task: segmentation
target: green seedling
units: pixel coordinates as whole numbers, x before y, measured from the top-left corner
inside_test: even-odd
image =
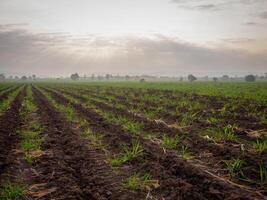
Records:
[[[175,149],[180,142],[180,138],[177,136],[173,137],[169,137],[165,135],[163,137],[162,143],[163,147],[167,148],[168,149]]]
[[[134,134],[141,134],[139,133],[143,130],[144,126],[142,123],[137,122],[133,122],[127,121],[123,126],[129,131]]]
[[[220,120],[219,119],[214,117],[211,117],[207,119],[207,122],[211,124],[216,124],[220,122]]]
[[[262,141],[258,140],[252,144],[253,148],[259,153],[262,154],[267,152],[267,140]]]
[[[142,156],[143,152],[143,150],[140,145],[139,142],[134,142],[131,148],[125,147],[122,154],[119,156],[111,160],[111,165],[114,166],[119,166],[123,164],[131,161],[137,158],[138,157]]]
[[[188,147],[184,145],[183,145],[181,149],[181,154],[183,159],[186,160],[192,159],[194,157],[190,154],[192,153],[190,152]]]
[[[236,139],[235,130],[234,132],[235,126],[229,125],[225,127],[224,126],[223,132],[223,136],[222,134],[223,138],[221,139],[224,139],[226,141],[235,141]]]
[[[146,173],[148,174],[141,175],[139,174],[135,174],[127,179],[124,184],[125,187],[131,190],[143,190],[150,191],[159,187],[159,182],[158,180],[154,180],[152,179],[150,174]]]
[[[261,185],[266,185],[267,183],[267,171],[265,166],[264,163],[261,162],[259,165],[259,168],[260,182]]]
[[[94,147],[99,147],[104,150],[104,145],[102,143],[102,137],[104,136],[94,133],[93,133],[91,129],[87,128],[83,133],[84,137],[88,139],[89,139],[89,140]]]
[[[0,187],[0,199],[3,200],[26,200],[26,188],[24,186],[12,184],[11,183],[7,183]]]
[[[242,169],[244,162],[242,160],[238,159],[233,159],[231,160],[225,160],[224,162],[226,166],[226,168],[228,171],[230,176],[233,177],[237,177],[235,176],[240,175],[244,176],[242,170]]]

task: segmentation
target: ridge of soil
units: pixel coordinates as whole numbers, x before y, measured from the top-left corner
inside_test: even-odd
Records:
[[[161,179],[170,180],[169,185],[163,185],[169,189],[169,194],[166,199],[186,199],[190,198],[197,199],[265,199],[263,195],[238,187],[223,180],[210,175],[198,167],[181,159],[173,152],[164,152],[159,146],[145,140],[140,137],[141,144],[145,150],[148,159],[145,167],[149,167],[154,173],[158,171],[158,177],[161,176]],[[111,124],[107,122],[97,113],[90,109],[85,108],[79,104],[73,103],[58,93],[50,91],[53,97],[57,102],[67,106],[67,105],[71,105],[84,117],[94,123],[90,124],[96,129],[109,134],[110,145],[119,143],[115,141],[121,141],[126,143],[132,140],[132,136],[120,128],[120,126]],[[173,180],[180,180],[180,187],[176,185],[172,187]]]
[[[9,156],[11,152],[15,147],[17,143],[19,138],[16,132],[17,129],[20,125],[20,111],[22,104],[23,98],[24,98],[26,94],[26,90],[25,85],[24,87],[19,93],[11,104],[10,108],[7,110],[5,112],[1,117],[0,115],[0,177],[4,172],[6,168],[10,165],[12,161],[10,160]]]
[[[46,138],[41,147],[47,152],[43,156],[39,158],[36,164],[37,171],[40,172],[39,181],[47,183],[46,187],[57,188],[49,197],[40,198],[43,199],[93,199],[98,200],[125,199],[143,199],[142,197],[132,192],[127,190],[122,187],[120,178],[114,175],[114,174],[107,164],[102,155],[90,147],[90,144],[80,136],[78,132],[69,125],[61,114],[57,111],[55,109],[44,95],[37,89],[34,88],[33,89],[34,98],[38,106],[42,122],[45,127],[44,135],[46,135]]]
[[[22,86],[17,86],[9,88],[3,92],[0,96],[0,101],[2,101],[6,99],[7,99],[8,95],[16,90],[20,87]]]
[[[267,157],[264,155],[260,155],[253,152],[247,152],[241,155],[240,145],[225,144],[221,146],[211,143],[195,134],[194,132],[197,132],[198,128],[193,126],[188,133],[186,139],[183,140],[186,144],[198,157],[202,163],[207,163],[211,166],[218,165],[218,167],[211,170],[216,172],[217,170],[222,171],[221,169],[223,165],[222,160],[226,160],[233,157],[237,158],[241,156],[243,161],[244,160],[247,166],[245,172],[255,179],[258,175],[256,172],[258,165],[257,161],[261,160],[265,165],[267,162]],[[141,116],[138,116],[123,109],[113,107],[105,103],[101,102],[95,102],[93,99],[93,104],[97,105],[102,110],[129,118],[130,120],[145,124],[144,131],[149,131],[163,133],[173,136],[177,135],[181,135],[181,132],[175,128],[169,127],[162,123],[158,123],[152,120],[148,120],[148,119]],[[70,92],[66,91],[61,92],[67,94],[74,98],[79,99],[82,103],[86,103],[89,101],[84,98]],[[255,185],[240,181],[243,184],[248,185],[253,188]],[[52,90],[46,89],[46,91],[55,92],[53,93],[55,97],[58,96],[56,92]],[[205,157],[205,155],[209,155],[209,156]]]

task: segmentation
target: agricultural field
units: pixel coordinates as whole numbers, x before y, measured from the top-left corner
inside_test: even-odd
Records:
[[[101,82],[87,83],[80,82],[52,83],[45,82],[35,83],[25,83],[0,83],[0,200],[10,200],[39,199],[43,200],[54,199],[127,200],[164,200],[191,199],[208,200],[267,199],[267,82],[245,83],[167,83]]]

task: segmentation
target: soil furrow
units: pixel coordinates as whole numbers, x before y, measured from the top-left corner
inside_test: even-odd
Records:
[[[258,165],[257,161],[261,160],[267,164],[267,158],[258,154],[247,152],[243,155],[241,155],[241,150],[240,145],[233,146],[225,144],[222,146],[216,145],[205,140],[193,132],[197,132],[197,128],[196,130],[192,128],[185,139],[184,138],[184,143],[194,151],[194,155],[204,163],[208,164],[213,167],[217,165],[216,170],[215,168],[211,171],[222,171],[221,168],[223,165],[222,160],[226,160],[233,157],[237,158],[239,157],[246,162],[247,167],[245,171],[253,177],[258,176],[255,173],[255,168],[257,171]],[[164,134],[168,134],[173,137],[176,135],[181,135],[182,133],[176,129],[167,126],[162,123],[158,123],[154,121],[149,120],[141,116],[134,115],[134,114],[122,109],[113,107],[101,102],[93,100],[89,100],[100,109],[106,112],[113,113],[127,118],[133,121],[139,122],[144,124],[144,132],[148,132],[148,131],[161,134],[161,136]],[[88,103],[87,99],[79,96],[67,91],[61,91],[79,100],[84,103]]]
[[[4,172],[6,167],[11,163],[11,160],[9,160],[9,155],[12,150],[16,145],[18,141],[18,136],[16,132],[17,129],[20,125],[20,113],[19,113],[21,108],[23,99],[26,94],[25,86],[16,97],[14,100],[11,104],[10,108],[1,116],[0,117],[0,177],[3,172]]]
[[[35,88],[34,91],[34,96],[40,112],[42,121],[46,127],[45,135],[48,135],[42,146],[48,153],[46,155],[39,159],[38,163],[42,181],[48,182],[50,185],[58,188],[52,197],[58,199],[128,199],[139,199],[141,198],[123,188],[120,183],[120,179],[114,175],[112,171],[103,159],[99,152],[89,148],[90,144],[86,140],[82,139],[79,133],[68,124],[59,112],[55,111],[55,109],[41,92]]]
[[[168,180],[182,180],[181,182],[186,183],[185,188],[176,186],[176,191],[169,192],[174,196],[167,196],[167,199],[173,199],[175,198],[186,199],[191,197],[182,195],[196,195],[192,198],[199,199],[260,199],[264,198],[262,195],[248,191],[223,180],[210,175],[203,170],[196,166],[179,158],[174,152],[165,152],[158,146],[140,137],[139,140],[140,140],[149,160],[146,164],[146,167],[154,172],[162,172],[166,174],[157,173],[161,180],[167,180],[165,176],[169,177]],[[58,102],[67,105],[71,104],[74,108],[88,120],[93,123],[94,126],[103,132],[109,133],[110,141],[114,138],[110,145],[118,143],[115,141],[128,142],[134,138],[129,134],[125,133],[119,126],[107,123],[99,114],[90,109],[86,109],[79,104],[75,104],[56,92],[50,91],[54,99]],[[153,163],[155,164],[153,170]]]
[[[10,94],[19,88],[21,86],[14,86],[16,87],[12,87],[5,91],[0,95],[0,101],[2,101],[8,98],[9,93]]]

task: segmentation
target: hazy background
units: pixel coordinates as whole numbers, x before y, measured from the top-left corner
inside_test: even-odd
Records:
[[[172,76],[178,76],[193,73],[197,75],[206,75],[215,76],[224,74],[235,75],[244,75],[249,73],[260,74],[267,72],[267,0],[107,0],[23,0],[0,0],[0,72],[9,75],[37,74],[39,76],[67,76],[71,73],[77,72],[82,75],[95,73],[167,75]]]

